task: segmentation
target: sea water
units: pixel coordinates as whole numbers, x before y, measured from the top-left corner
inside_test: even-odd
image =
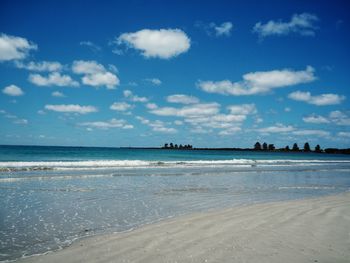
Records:
[[[293,153],[203,150],[126,149],[114,148],[54,147],[14,146],[0,146],[0,260],[5,261],[59,249],[67,246],[77,239],[92,235],[126,231],[167,218],[195,212],[206,211],[247,204],[314,197],[344,192],[350,190],[350,155],[304,153]]]

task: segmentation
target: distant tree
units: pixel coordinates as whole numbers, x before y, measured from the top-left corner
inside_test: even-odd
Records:
[[[180,144],[179,147],[180,149],[184,148],[182,144]]]
[[[264,151],[268,150],[268,146],[266,142],[264,142],[262,146],[263,150],[266,150]]]
[[[298,147],[297,143],[294,143],[293,146],[292,151],[299,151],[299,147]]]
[[[258,142],[256,142],[254,146],[254,150],[261,150],[261,144]]]
[[[174,147],[173,143],[170,143],[170,148],[174,148]]]
[[[165,142],[164,147],[164,148],[168,148],[169,147],[167,142],[166,144]]]
[[[290,151],[290,149],[288,145],[285,147],[285,151]]]
[[[175,148],[178,149],[178,145],[176,144],[175,143]]]
[[[310,146],[308,142],[307,141],[304,145],[304,152],[310,152],[311,151]]]
[[[270,151],[274,151],[275,149],[275,148],[274,144],[269,144],[268,147],[269,152]]]
[[[321,152],[321,148],[320,145],[317,145],[315,148],[315,152],[320,153]]]

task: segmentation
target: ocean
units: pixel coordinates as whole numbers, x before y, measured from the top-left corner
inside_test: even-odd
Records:
[[[64,248],[77,239],[98,234],[129,231],[138,227],[176,216],[197,212],[223,209],[229,207],[257,203],[323,196],[349,191],[350,187],[350,155],[345,155],[290,152],[264,152],[201,150],[132,149],[118,148],[20,146],[19,146],[0,146],[0,261],[10,261],[23,257]]]

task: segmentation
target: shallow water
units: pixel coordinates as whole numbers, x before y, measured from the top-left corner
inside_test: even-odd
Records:
[[[166,218],[193,212],[220,209],[237,205],[320,196],[349,191],[350,187],[350,156],[335,155],[303,154],[269,154],[238,152],[223,153],[186,151],[181,152],[156,150],[142,151],[121,149],[109,150],[102,149],[100,159],[96,149],[84,149],[80,150],[67,148],[64,155],[64,148],[36,149],[10,149],[8,156],[0,149],[0,260],[11,260],[27,255],[42,253],[69,245],[75,239],[95,234],[125,231]]]

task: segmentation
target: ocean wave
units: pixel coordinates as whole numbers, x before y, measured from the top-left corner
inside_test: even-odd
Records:
[[[78,169],[82,170],[97,169],[130,168],[145,168],[168,167],[199,167],[203,166],[207,167],[224,166],[250,167],[261,166],[295,166],[337,164],[350,164],[350,160],[285,160],[281,159],[277,160],[263,160],[241,159],[232,159],[230,160],[197,160],[175,161],[155,161],[133,160],[100,160],[78,161],[32,161],[34,162],[26,161],[10,161],[0,162],[0,172],[36,171],[55,170],[74,170]]]
[[[183,167],[236,167],[248,167],[281,166],[306,166],[329,165],[334,165],[341,164],[345,165],[350,164],[350,160],[263,160],[241,159],[233,159],[229,160],[199,160],[177,161],[155,161],[133,160],[101,160],[79,161],[56,161],[24,162],[18,161],[0,162],[0,172],[14,172],[37,171],[62,170],[80,170],[103,169],[128,168],[140,168]]]

